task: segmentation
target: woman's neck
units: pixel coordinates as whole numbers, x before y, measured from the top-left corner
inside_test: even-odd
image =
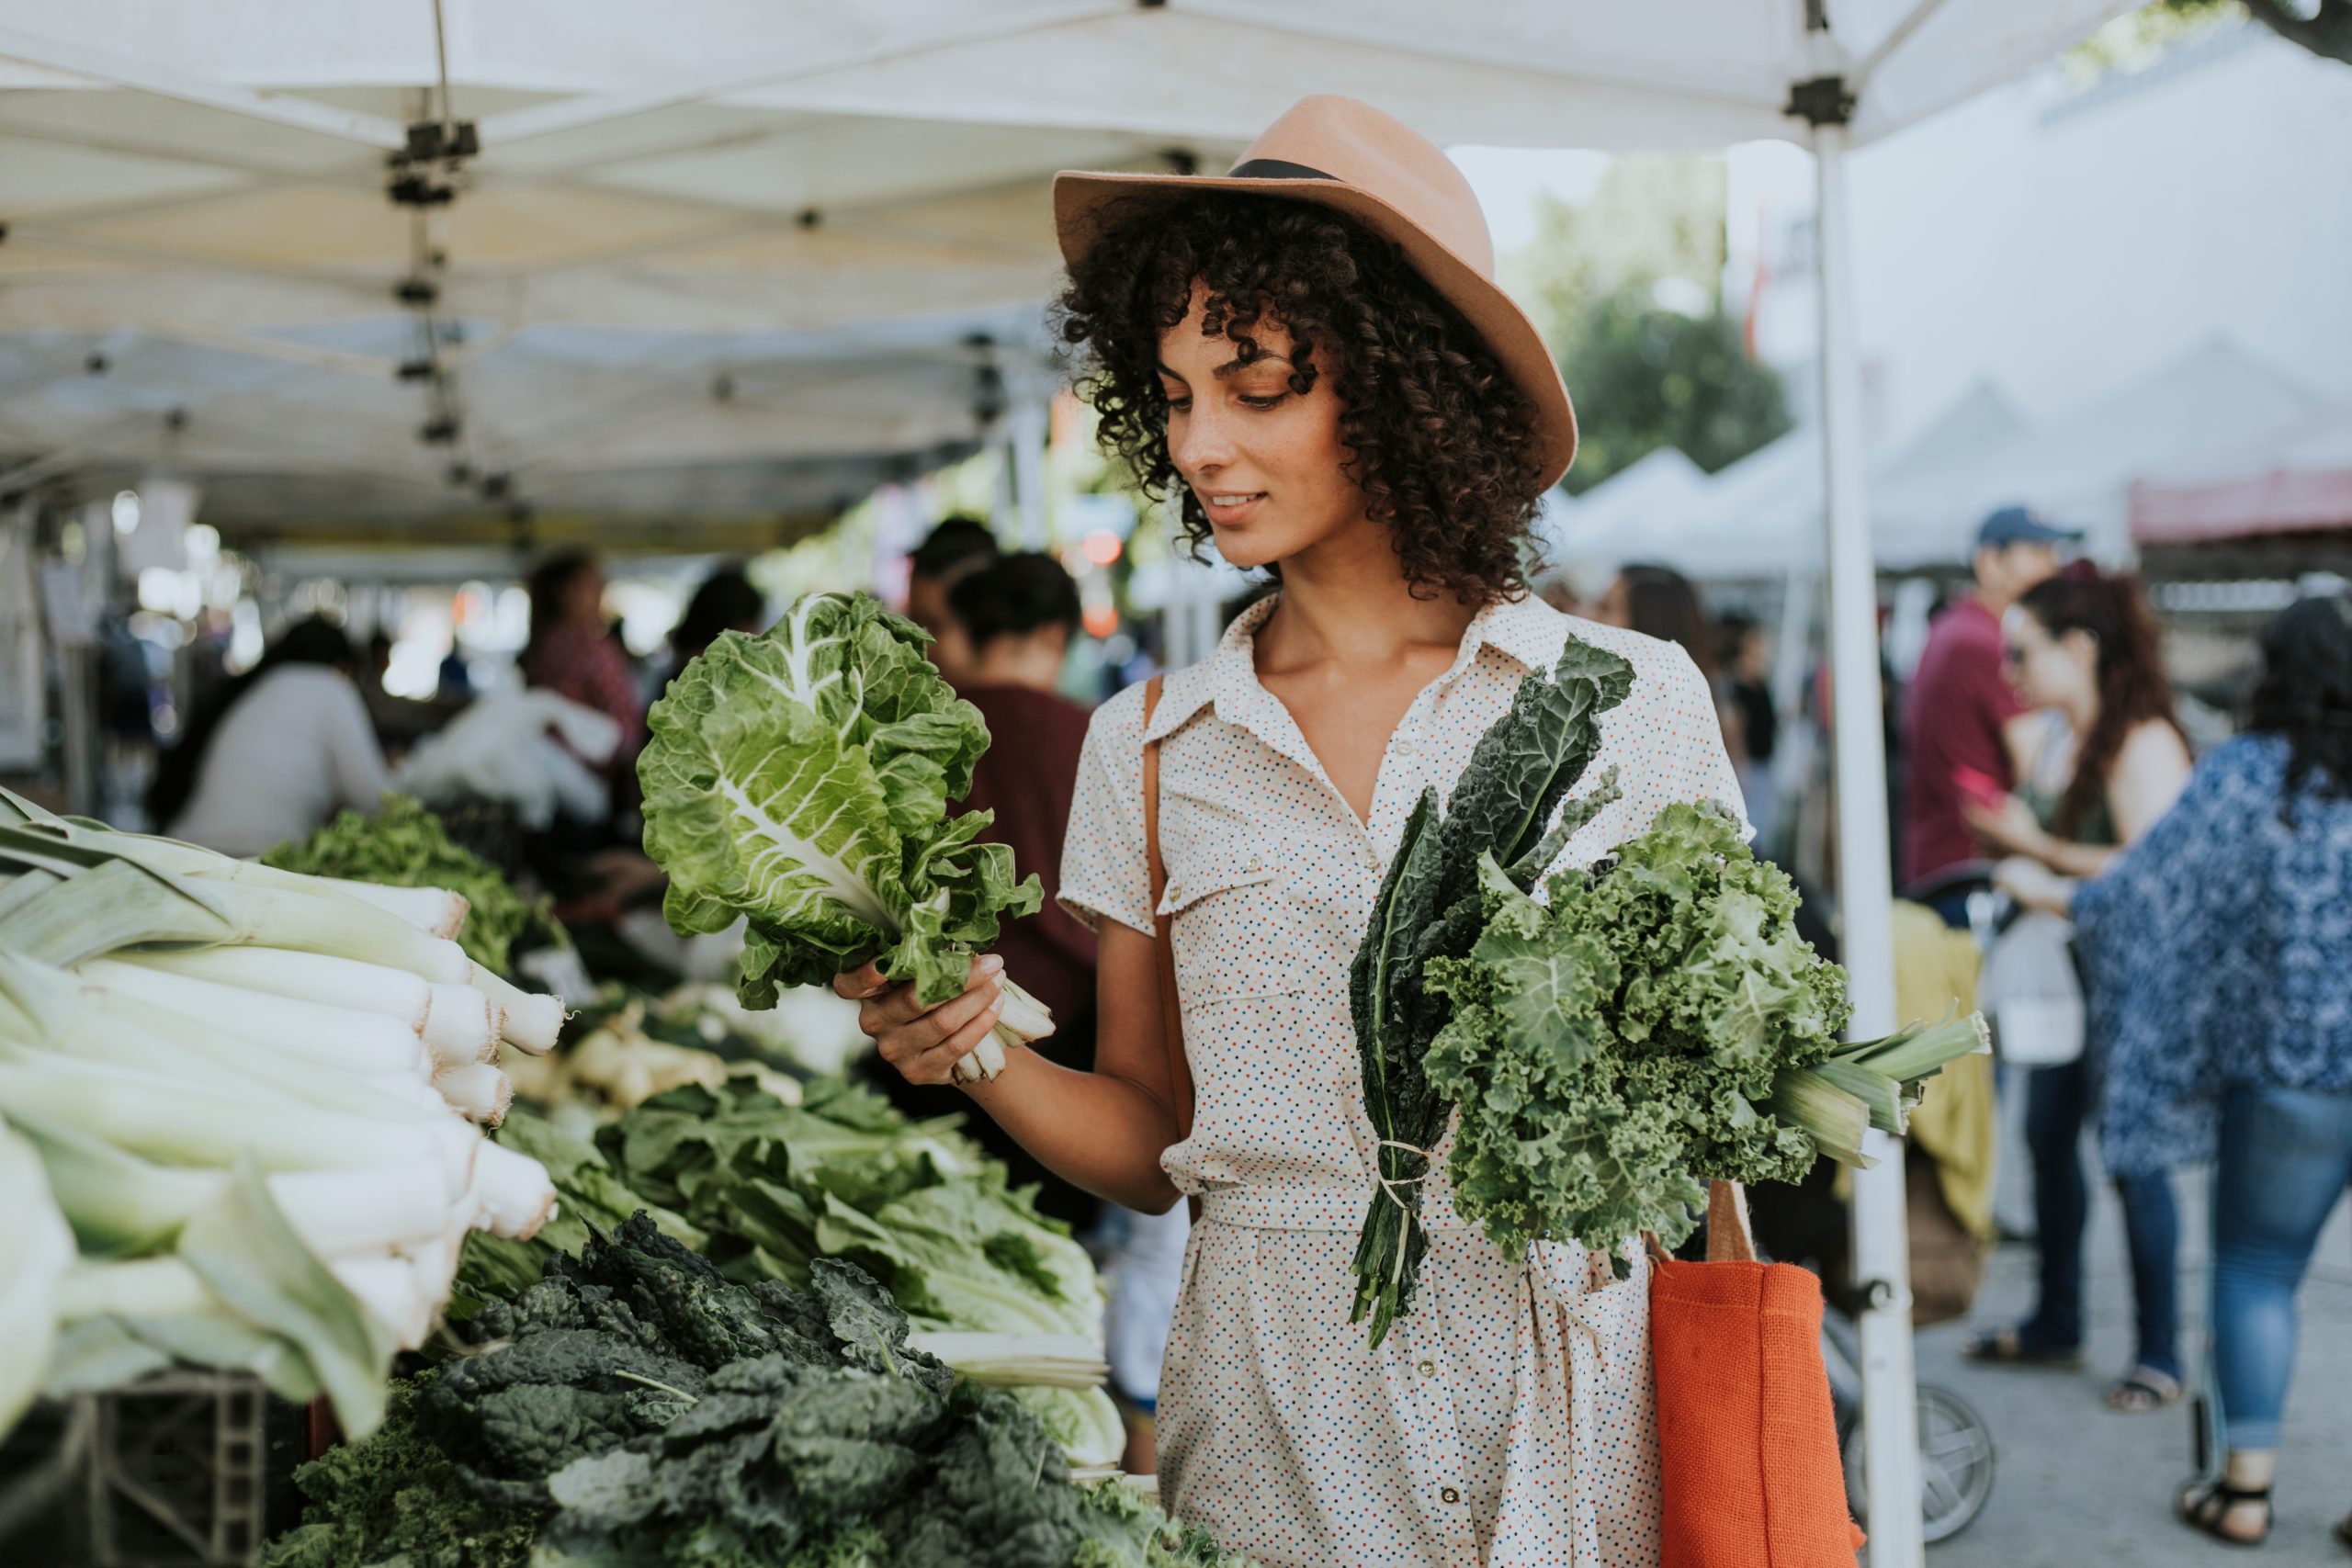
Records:
[[[1015,637],[999,637],[981,649],[972,666],[968,683],[979,686],[1011,686],[1048,692],[1057,689],[1066,650],[1056,647]]]
[[[1258,660],[1262,672],[1327,662],[1349,669],[1376,670],[1392,666],[1418,648],[1455,648],[1477,610],[1447,593],[1416,597],[1383,530],[1368,524],[1283,561],[1282,603],[1258,633]]]

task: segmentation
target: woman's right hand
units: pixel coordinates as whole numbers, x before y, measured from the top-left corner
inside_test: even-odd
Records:
[[[979,1044],[997,1022],[1005,1006],[1001,981],[1003,961],[989,953],[974,958],[964,992],[928,1010],[917,1001],[911,983],[894,986],[871,964],[835,976],[832,985],[838,996],[860,1001],[859,1026],[875,1042],[877,1054],[910,1083],[928,1085],[952,1083],[954,1064]]]

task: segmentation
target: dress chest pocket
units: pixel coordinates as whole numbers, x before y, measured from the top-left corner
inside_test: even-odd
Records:
[[[1287,887],[1288,876],[1273,857],[1261,851],[1215,850],[1185,855],[1172,867],[1157,913],[1170,917],[1180,992],[1187,1002],[1276,995],[1299,990],[1306,982],[1299,960],[1296,903]]]

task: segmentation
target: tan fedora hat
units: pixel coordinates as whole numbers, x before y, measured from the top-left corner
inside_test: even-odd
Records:
[[[1223,176],[1069,172],[1057,174],[1053,189],[1062,254],[1072,265],[1084,256],[1128,201],[1159,193],[1171,198],[1197,190],[1227,190],[1312,202],[1336,209],[1398,245],[1408,263],[1471,323],[1536,409],[1545,489],[1557,482],[1571,464],[1577,439],[1574,412],[1555,363],[1534,325],[1495,281],[1492,241],[1482,210],[1466,179],[1437,146],[1393,117],[1359,101],[1332,95],[1305,97],[1275,121]]]

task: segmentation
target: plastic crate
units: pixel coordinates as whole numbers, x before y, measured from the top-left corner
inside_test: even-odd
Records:
[[[253,1562],[266,1535],[268,1398],[261,1382],[249,1374],[176,1370],[154,1374],[131,1387],[96,1397],[96,1425],[85,1473],[91,1559],[96,1568],[241,1568]]]

